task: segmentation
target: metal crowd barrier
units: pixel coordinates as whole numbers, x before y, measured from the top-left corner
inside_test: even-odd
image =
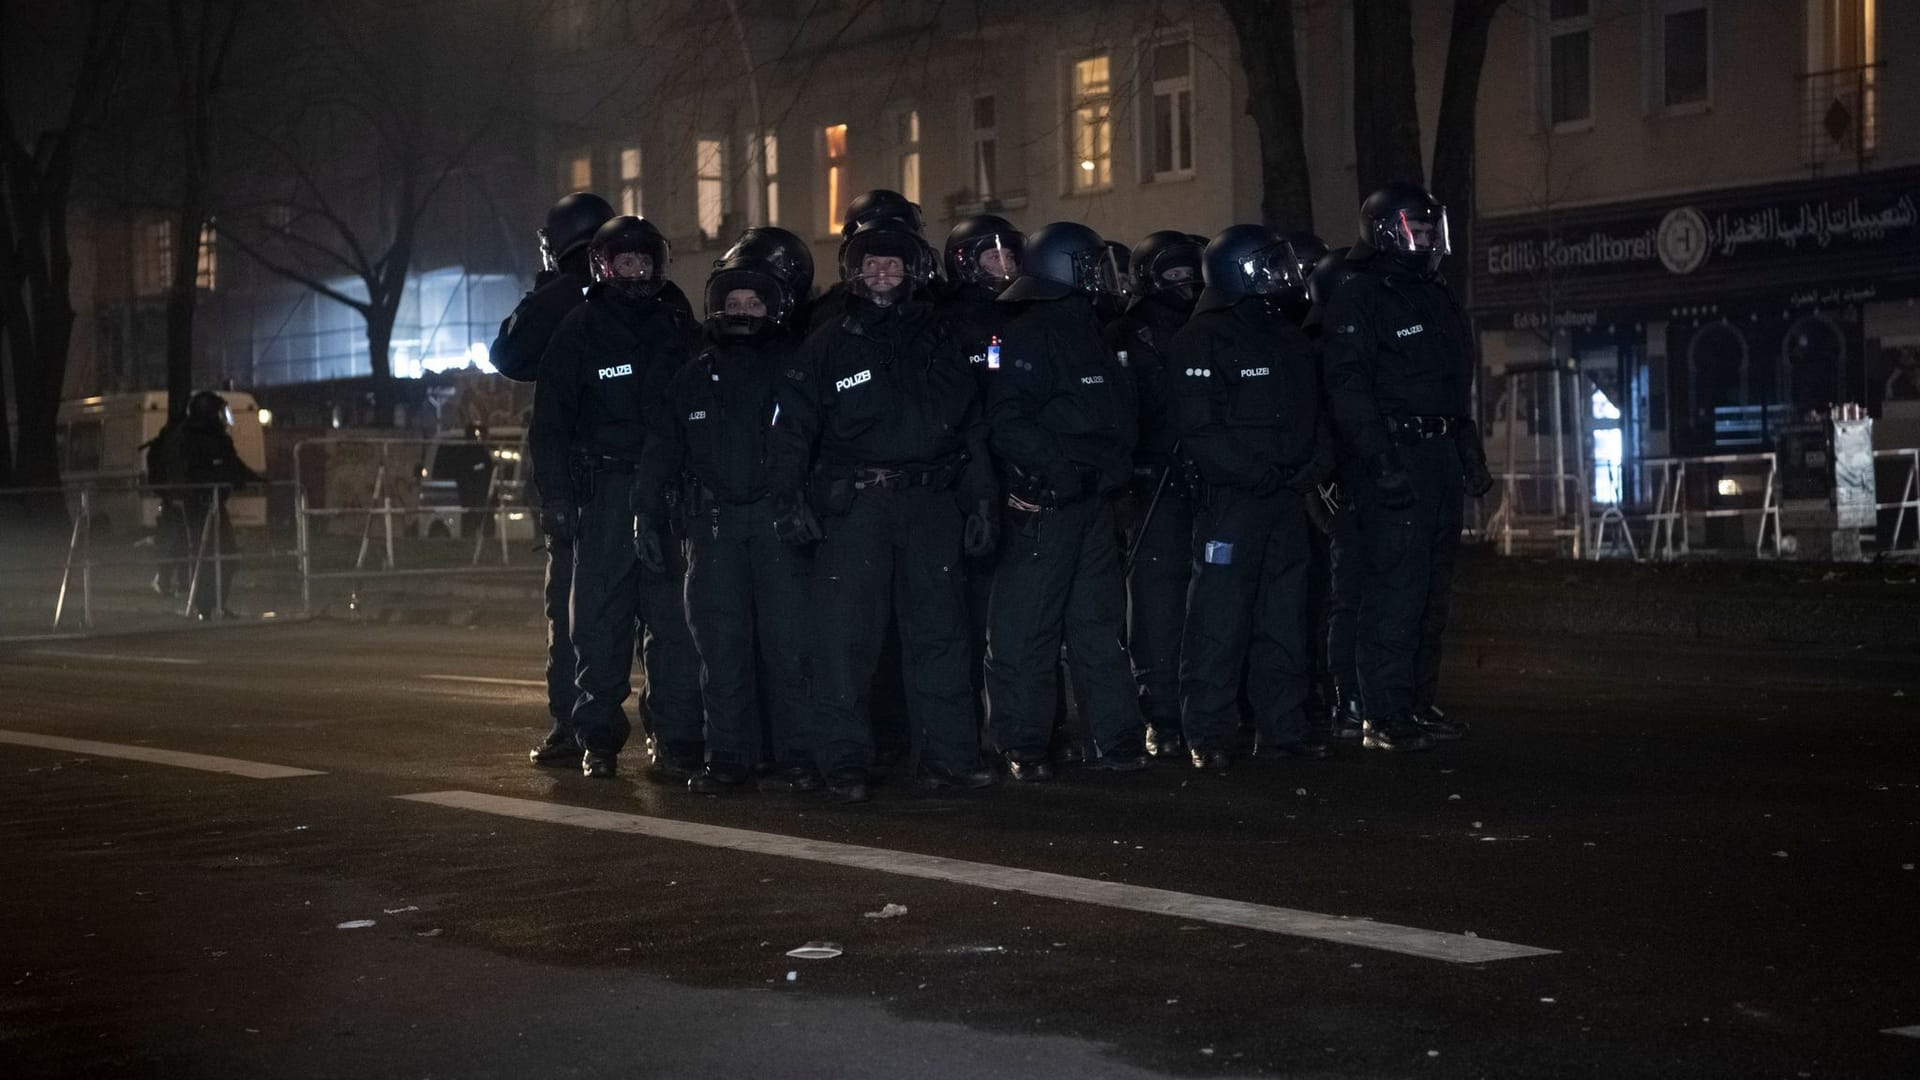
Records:
[[[1759,525],[1753,552],[1755,557],[1766,557],[1769,539],[1773,558],[1780,554],[1781,527],[1777,452],[1691,457],[1643,458],[1631,464],[1635,469],[1660,470],[1654,508],[1645,518],[1650,526],[1647,547],[1651,556],[1668,561],[1692,553],[1688,524],[1689,520],[1757,516]],[[1691,509],[1688,504],[1688,481],[1690,468],[1744,464],[1765,465],[1767,470],[1761,506],[1714,509]]]
[[[1876,450],[1873,455],[1876,461],[1907,459],[1907,475],[1901,487],[1901,496],[1896,500],[1876,503],[1876,512],[1891,510],[1897,511],[1893,528],[1889,536],[1887,553],[1891,555],[1920,555],[1920,447]],[[1910,548],[1900,548],[1900,538],[1910,511],[1914,514],[1915,537]]]

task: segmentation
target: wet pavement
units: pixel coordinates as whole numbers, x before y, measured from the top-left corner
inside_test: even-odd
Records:
[[[1244,763],[1224,778],[1167,765],[1133,777],[1069,772],[1059,783],[935,798],[884,785],[871,805],[841,810],[801,796],[704,800],[630,772],[611,784],[525,765],[524,750],[543,730],[538,641],[523,631],[317,623],[0,646],[0,920],[0,1076],[1142,1076],[1920,1076],[1920,1039],[1883,1032],[1920,1023],[1920,660],[1905,651],[1626,640],[1463,637],[1449,653],[1446,704],[1475,725],[1472,739],[1419,756],[1346,753],[1328,762]],[[1533,947],[1546,954],[1464,964],[1221,921],[1217,900]],[[319,771],[269,780],[120,756],[131,746]],[[1168,891],[1166,913],[1076,900],[1114,884]],[[518,817],[398,798],[449,791],[516,800]],[[911,876],[892,852],[987,865],[947,879]],[[997,867],[1062,876],[1048,896],[990,886]],[[688,840],[586,826],[667,818]],[[877,850],[870,865],[835,863],[807,840]],[[90,750],[6,743],[6,732],[108,743]],[[838,945],[832,960],[785,956],[809,941]]]

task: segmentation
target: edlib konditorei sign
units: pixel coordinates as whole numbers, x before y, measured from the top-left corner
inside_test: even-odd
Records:
[[[1645,310],[1727,298],[1740,293],[1777,293],[1784,304],[1796,297],[1843,297],[1852,301],[1920,293],[1920,168],[1861,176],[1730,190],[1513,218],[1482,219],[1476,230],[1473,273],[1475,307],[1484,312],[1509,312],[1520,323],[1544,323],[1544,311]]]

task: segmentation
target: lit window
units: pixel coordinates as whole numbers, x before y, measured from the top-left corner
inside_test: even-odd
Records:
[[[725,148],[722,139],[697,139],[696,158],[698,219],[700,231],[710,240],[717,239],[721,232],[726,209]]]
[[[918,203],[920,199],[920,126],[918,111],[909,111],[898,117],[897,140],[900,147],[899,162],[899,191],[909,202]]]
[[[1549,0],[1549,19],[1546,24],[1546,87],[1548,122],[1552,125],[1584,125],[1591,120],[1591,47],[1593,23],[1590,0]]]
[[[765,224],[771,226],[778,225],[780,217],[778,134],[769,132],[761,137],[762,160],[765,190]]]
[[[1190,41],[1151,45],[1151,112],[1150,173],[1153,179],[1177,178],[1191,174],[1194,168],[1192,127],[1194,109]]]
[[[582,151],[569,156],[563,163],[562,170],[563,187],[569,192],[589,191],[592,187],[592,160],[590,152]]]
[[[1876,0],[1821,0],[1808,4],[1806,75],[1803,80],[1807,91],[1804,113],[1809,147],[1814,163],[1872,156],[1878,142],[1877,83],[1879,68]]]
[[[848,128],[847,124],[829,125],[823,130],[827,165],[826,188],[827,203],[824,218],[828,226],[827,233],[838,233],[842,230],[845,207],[843,190],[847,182]]]
[[[972,102],[972,169],[974,194],[978,199],[985,200],[993,197],[998,190],[997,175],[997,103],[994,95],[976,96]]]
[[[618,154],[619,188],[619,213],[626,215],[643,216],[642,178],[642,156],[640,148],[624,148]]]
[[[218,254],[216,244],[216,235],[212,224],[204,225],[201,230],[196,271],[196,288],[212,291],[217,286]]]
[[[134,290],[137,296],[147,298],[163,296],[168,292],[171,278],[171,252],[173,223],[169,220],[149,220],[137,226],[135,231]]]
[[[1071,155],[1072,190],[1077,193],[1109,188],[1112,180],[1111,82],[1109,57],[1104,54],[1075,62],[1072,70]]]

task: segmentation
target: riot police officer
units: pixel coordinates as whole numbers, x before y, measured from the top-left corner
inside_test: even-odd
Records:
[[[1311,667],[1306,582],[1310,557],[1307,501],[1332,466],[1332,449],[1319,418],[1319,394],[1311,344],[1284,311],[1289,292],[1304,289],[1290,244],[1264,225],[1235,225],[1214,237],[1203,254],[1205,289],[1190,320],[1172,339],[1171,356],[1180,373],[1176,417],[1184,452],[1194,461],[1202,485],[1192,541],[1197,574],[1191,586],[1181,660],[1184,731],[1194,765],[1223,772],[1231,763],[1242,673],[1246,671],[1256,727],[1256,754],[1323,758],[1328,749],[1304,713]]]
[[[1007,471],[1006,537],[992,590],[986,675],[992,725],[1010,775],[1019,780],[1045,780],[1053,776],[1048,754],[1055,710],[1055,671],[1063,637],[1097,755],[1095,767],[1126,772],[1146,767],[1144,728],[1121,639],[1125,599],[1112,499],[1130,482],[1138,410],[1131,379],[1106,347],[1094,306],[1110,251],[1095,231],[1074,222],[1057,222],[1029,236],[1021,276],[1001,295],[1001,302],[1026,305],[1006,328],[999,371],[990,380],[988,407],[993,449]]]
[[[582,302],[591,280],[587,249],[597,229],[613,216],[611,208],[602,198],[584,191],[565,196],[551,207],[539,235],[542,266],[533,286],[504,321],[490,351],[490,361],[502,375],[517,382],[536,382],[541,360],[560,322]],[[551,722],[549,734],[528,754],[535,765],[578,765],[582,754],[570,722],[575,700],[575,664],[568,606],[574,562],[572,539],[546,536],[547,561],[544,588],[544,605],[548,628],[546,677],[548,706]],[[566,499],[565,492],[538,491],[540,498]]]
[[[544,501],[540,516],[547,535],[573,539],[576,562],[571,596],[577,696],[571,719],[587,776],[612,777],[631,727],[621,706],[630,693],[636,631],[643,628],[646,687],[642,710],[652,720],[654,770],[684,780],[700,768],[702,735],[696,655],[685,619],[681,550],[660,537],[665,524],[652,514],[645,498],[636,499],[636,480],[646,441],[663,435],[662,398],[667,382],[690,358],[678,315],[661,294],[668,263],[668,244],[651,222],[625,215],[611,219],[596,232],[588,250],[594,282],[584,303],[565,317],[541,363],[531,435],[534,472],[542,491],[569,495]]]
[[[181,496],[187,538],[194,552],[188,575],[190,606],[196,618],[205,621],[215,617],[234,618],[229,606],[238,569],[236,539],[226,504],[233,490],[265,479],[242,461],[230,435],[231,419],[227,401],[217,392],[202,389],[191,396],[176,432],[164,443],[166,451],[175,458],[169,471],[186,485]]]
[[[875,740],[864,715],[890,613],[898,617],[919,786],[932,789],[986,787],[993,775],[979,767],[978,735],[969,701],[961,555],[991,552],[997,541],[994,493],[977,381],[967,362],[964,339],[919,296],[928,277],[926,245],[906,223],[883,217],[861,226],[842,248],[839,264],[848,295],[841,316],[808,338],[779,384],[770,484],[781,504],[780,536],[795,545],[816,544],[812,604],[815,640],[810,725],[816,762],[832,795],[841,802],[866,801]]]
[[[1324,651],[1332,692],[1330,714],[1332,738],[1340,742],[1358,742],[1362,737],[1362,713],[1355,656],[1355,630],[1364,578],[1364,556],[1359,543],[1356,507],[1351,496],[1362,476],[1347,477],[1352,455],[1341,452],[1336,438],[1336,457],[1345,464],[1322,490],[1331,520],[1324,526],[1328,536],[1328,594]],[[1323,337],[1326,311],[1334,293],[1354,274],[1346,260],[1349,248],[1331,249],[1315,263],[1307,281],[1311,307],[1303,327],[1318,346]],[[1324,401],[1325,373],[1323,364],[1322,379]]]
[[[1166,354],[1174,333],[1188,320],[1202,289],[1201,254],[1205,244],[1176,230],[1160,230],[1147,235],[1132,250],[1129,270],[1134,298],[1125,314],[1106,328],[1106,342],[1122,365],[1132,372],[1139,399],[1139,426],[1130,491],[1140,517],[1131,530],[1127,576],[1128,598],[1127,646],[1147,726],[1146,746],[1152,756],[1169,757],[1184,753],[1180,719],[1178,664],[1191,564],[1192,512],[1184,469],[1178,465],[1175,449],[1178,439],[1171,408],[1178,388]]]
[[[1392,183],[1370,195],[1360,209],[1362,240],[1348,256],[1355,276],[1334,294],[1326,316],[1325,363],[1329,403],[1354,472],[1359,536],[1367,569],[1358,621],[1357,661],[1366,727],[1362,745],[1380,750],[1416,750],[1465,735],[1465,726],[1419,709],[1422,637],[1437,643],[1443,626],[1461,525],[1463,490],[1478,496],[1491,486],[1478,431],[1468,414],[1475,353],[1470,325],[1436,268],[1449,247],[1445,207],[1415,183]]]
[[[949,232],[941,251],[947,284],[936,304],[936,315],[951,321],[964,337],[969,362],[982,381],[983,392],[988,378],[998,369],[1002,335],[1013,310],[995,301],[1019,272],[1025,237],[1008,221],[998,215],[980,214],[964,219]],[[970,642],[970,672],[978,721],[985,722],[984,665],[993,566],[997,551],[966,561],[966,595]]]
[[[899,193],[888,189],[873,189],[856,197],[849,203],[843,219],[841,260],[844,264],[845,246],[859,228],[874,221],[891,221],[905,228],[917,241],[921,249],[912,272],[918,276],[913,286],[923,299],[931,300],[939,270],[939,262],[924,238],[920,207]],[[845,281],[837,281],[823,292],[808,314],[808,333],[815,331],[838,320],[849,313],[850,288]]]
[[[762,263],[765,269],[779,280],[790,299],[792,310],[784,316],[779,327],[782,333],[796,341],[803,340],[809,325],[815,269],[813,256],[809,245],[792,231],[773,226],[748,227],[715,264],[716,268],[743,260]]]
[[[663,438],[650,442],[638,494],[640,518],[649,523],[666,519],[669,490],[687,473],[687,613],[699,659],[705,710],[706,766],[688,782],[695,793],[721,794],[742,788],[764,760],[777,766],[769,785],[785,790],[818,790],[805,736],[807,603],[804,559],[775,535],[775,500],[770,497],[766,450],[775,409],[775,381],[790,364],[795,347],[788,324],[795,309],[789,268],[739,254],[720,262],[706,284],[705,348],[674,377],[667,392],[668,419]],[[768,745],[763,746],[755,658],[767,675]],[[662,550],[640,550],[643,563],[665,564]]]

